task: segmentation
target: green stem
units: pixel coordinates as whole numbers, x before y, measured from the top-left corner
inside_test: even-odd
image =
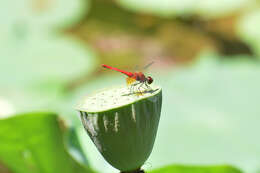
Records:
[[[121,173],[145,173],[145,171],[139,168],[139,169],[132,171],[120,172]]]

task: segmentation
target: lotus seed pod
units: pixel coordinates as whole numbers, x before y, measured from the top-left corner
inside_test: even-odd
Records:
[[[86,131],[93,142],[106,161],[110,163],[114,167],[118,169],[122,172],[127,172],[140,169],[141,167],[148,158],[152,150],[156,135],[160,116],[162,101],[162,91],[160,87],[153,87],[153,90],[148,92],[144,92],[140,95],[133,94],[129,94],[129,89],[125,87],[120,87],[118,88],[114,88],[100,92],[94,95],[87,97],[81,101],[77,108],[80,112],[81,120]]]

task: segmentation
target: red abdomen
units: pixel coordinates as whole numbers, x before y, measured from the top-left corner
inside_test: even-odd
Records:
[[[117,68],[113,67],[103,64],[102,63],[102,67],[117,71],[122,73],[128,76],[128,77],[132,77],[133,75],[133,73],[122,70]]]

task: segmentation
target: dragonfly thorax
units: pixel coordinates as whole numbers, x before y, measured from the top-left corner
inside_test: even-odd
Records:
[[[153,78],[150,76],[146,77],[142,72],[138,72],[134,73],[133,79],[134,77],[135,79],[135,80],[144,83],[142,82],[147,82],[147,84],[151,84],[153,82]]]
[[[135,72],[133,76],[133,78],[137,81],[144,82],[146,79],[145,75],[141,72]]]

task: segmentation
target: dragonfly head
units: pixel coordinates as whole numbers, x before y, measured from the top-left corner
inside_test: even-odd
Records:
[[[153,82],[153,78],[149,76],[147,78],[147,83],[150,84]]]

